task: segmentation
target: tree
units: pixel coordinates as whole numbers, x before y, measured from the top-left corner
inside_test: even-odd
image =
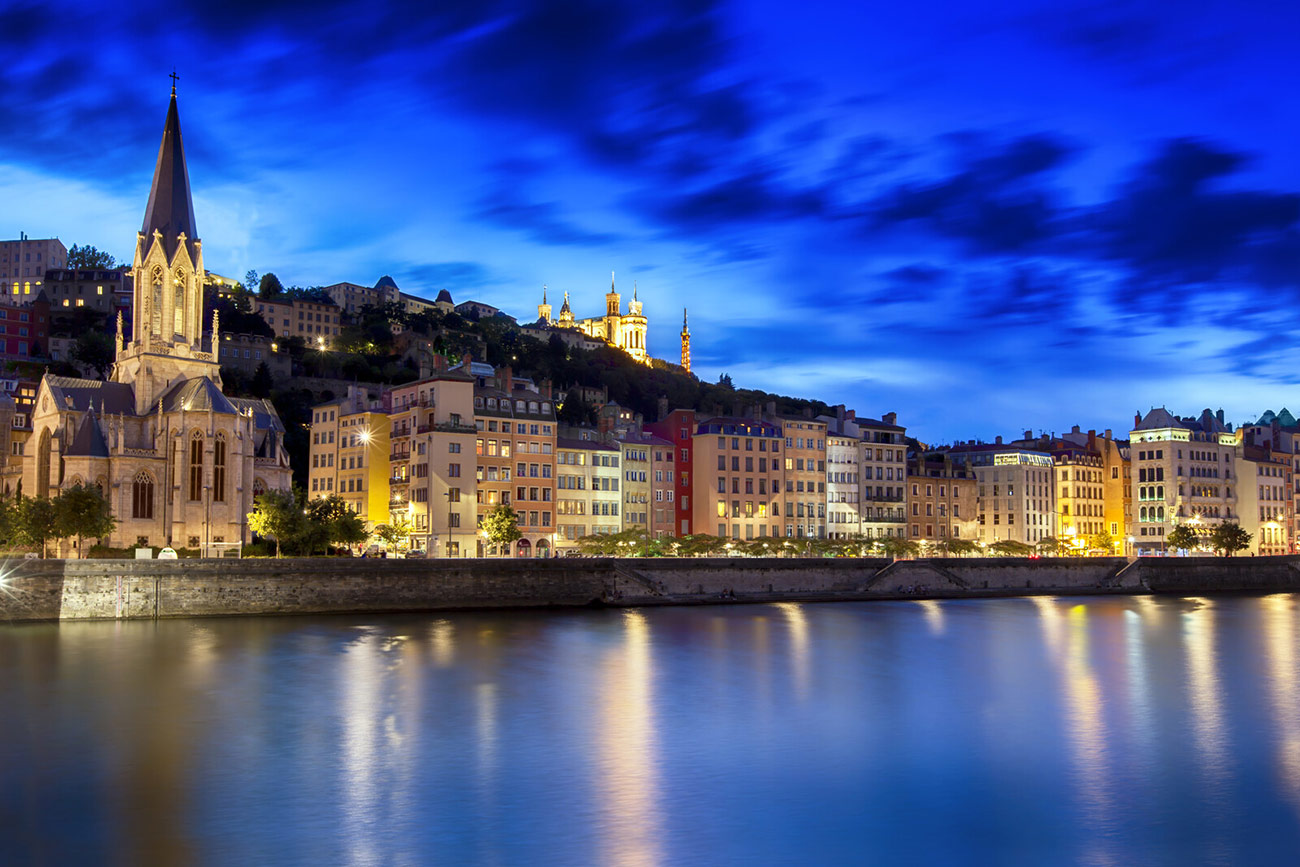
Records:
[[[254,397],[263,398],[270,397],[274,385],[274,381],[268,365],[264,360],[258,366],[249,385],[249,391]]]
[[[1248,549],[1253,536],[1235,523],[1222,523],[1215,527],[1210,536],[1211,543],[1214,549],[1229,557],[1236,551]]]
[[[957,538],[949,538],[942,546],[948,554],[960,557],[966,556],[977,551],[978,545],[973,540]]]
[[[386,547],[401,550],[406,548],[413,529],[412,525],[404,516],[394,514],[389,523],[376,525],[371,534],[381,541]]]
[[[276,558],[281,557],[281,543],[292,545],[301,532],[305,517],[294,491],[272,490],[255,497],[255,508],[248,516],[248,523],[250,530],[258,535],[274,540],[276,544]]]
[[[71,270],[106,270],[115,268],[115,257],[90,245],[79,246],[75,244],[68,250],[67,259],[67,268]]]
[[[58,537],[58,523],[54,503],[48,498],[19,498],[16,511],[16,537],[21,543],[39,546],[42,560],[46,555],[46,544],[49,539]]]
[[[72,360],[96,371],[100,379],[105,379],[108,371],[114,363],[116,352],[115,339],[99,331],[89,331],[78,336],[70,352]]]
[[[500,504],[483,516],[480,527],[489,545],[501,547],[503,551],[510,545],[522,537],[522,533],[518,527],[518,516],[511,507],[505,504]]]
[[[256,270],[251,269],[246,272],[242,285],[249,291],[256,291],[260,286],[260,278]]]
[[[1054,536],[1048,536],[1045,537],[1034,546],[1038,554],[1042,556],[1058,556],[1068,552],[1069,548],[1068,544],[1064,541]]]
[[[78,557],[84,557],[84,541],[85,537],[98,538],[109,536],[117,524],[108,501],[97,486],[77,484],[64,489],[53,501],[55,520],[55,531],[58,538],[76,537]]]
[[[1174,549],[1181,550],[1195,550],[1200,547],[1202,539],[1192,528],[1185,524],[1178,524],[1165,537],[1167,545]]]
[[[911,540],[898,537],[886,537],[876,540],[876,546],[882,555],[897,559],[903,557],[916,556],[919,552],[919,544]]]
[[[277,276],[273,273],[269,272],[261,276],[258,286],[258,297],[264,300],[272,300],[284,294],[285,290]],[[256,276],[254,271],[249,273],[253,276]]]
[[[1088,536],[1088,546],[1090,550],[1104,551],[1108,555],[1113,555],[1116,541],[1108,532],[1102,531]]]
[[[989,551],[997,556],[1022,557],[1027,557],[1034,553],[1034,548],[1029,544],[1015,540],[1001,540],[991,543],[988,547]]]
[[[310,500],[307,506],[307,522],[311,529],[306,535],[307,553],[326,553],[330,545],[355,545],[365,541],[369,536],[362,520],[340,496],[332,494],[326,497],[320,497]]]

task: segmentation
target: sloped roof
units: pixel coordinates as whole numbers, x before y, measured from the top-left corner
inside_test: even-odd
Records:
[[[440,290],[436,297],[436,303],[444,303],[454,304],[452,297],[448,290],[444,288]]]
[[[256,430],[273,430],[283,433],[285,429],[276,409],[269,399],[245,398],[226,398],[240,412],[251,411],[254,416]]]
[[[197,238],[196,225],[178,115],[176,93],[172,92],[152,185],[142,229],[147,247],[153,232],[157,229],[161,234],[168,260],[175,254],[178,234],[185,233],[191,259],[195,258],[192,242]]]
[[[1169,428],[1186,428],[1187,425],[1167,411],[1164,407],[1152,408],[1134,429],[1139,430],[1153,430]]]
[[[127,384],[45,374],[44,380],[58,409],[72,409],[84,412],[89,410],[93,404],[96,410],[102,413],[135,415],[133,388]]]
[[[71,456],[109,457],[109,450],[93,411],[85,414],[75,435],[65,454]]]
[[[195,377],[177,383],[164,392],[160,399],[165,413],[182,410],[200,412],[211,410],[218,413],[235,415],[238,411],[229,398],[222,393],[214,381],[205,377]]]
[[[383,275],[377,282],[374,288],[378,289],[387,288],[398,288],[392,277],[388,275]]]

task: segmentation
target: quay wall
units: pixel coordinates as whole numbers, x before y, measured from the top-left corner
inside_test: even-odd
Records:
[[[666,559],[437,560],[285,559],[141,561],[127,560],[59,560],[11,562],[0,568],[0,621],[128,619],[235,615],[421,611],[458,608],[686,604],[796,600],[861,600],[877,598],[945,598],[1044,594],[1157,593],[1184,594],[1300,590],[1300,556],[1258,558],[1098,558],[1094,559],[940,558],[891,562],[886,559]]]

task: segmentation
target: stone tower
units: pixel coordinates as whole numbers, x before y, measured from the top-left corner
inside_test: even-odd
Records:
[[[683,328],[681,332],[681,365],[687,373],[691,373],[690,335],[688,327],[687,312],[686,308],[683,309]]]
[[[201,242],[198,238],[179,121],[176,92],[174,83],[143,225],[137,236],[132,270],[134,285],[132,340],[119,351],[109,380],[134,385],[136,412],[144,414],[170,385],[180,379],[209,378],[221,387],[219,367],[211,352],[202,351],[202,294],[204,275]]]
[[[618,344],[636,360],[645,363],[647,359],[646,339],[648,328],[647,319],[643,313],[642,304],[639,300],[636,285],[634,281],[634,296],[629,305],[629,313],[621,319],[623,338]]]
[[[544,284],[543,291],[543,301],[538,307],[538,312],[539,320],[548,325],[552,323],[552,309],[548,302],[546,292],[547,288]]]
[[[621,325],[621,299],[615,288],[614,272],[611,272],[611,289],[606,295],[607,306],[605,320],[605,339],[616,345],[620,345]]]

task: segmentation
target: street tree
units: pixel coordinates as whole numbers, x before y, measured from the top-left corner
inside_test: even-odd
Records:
[[[1200,547],[1203,540],[1192,528],[1185,524],[1178,524],[1165,537],[1167,545],[1174,549],[1181,550],[1195,550]]]
[[[1245,530],[1237,523],[1222,523],[1214,528],[1210,538],[1213,548],[1226,556],[1232,556],[1233,552],[1248,549],[1253,535]]]
[[[282,544],[287,547],[294,546],[303,530],[305,516],[294,491],[272,490],[257,496],[254,502],[254,511],[248,514],[248,524],[251,531],[262,537],[272,539],[275,543],[275,556],[280,558]]]
[[[1068,544],[1064,541],[1054,536],[1049,535],[1045,537],[1034,546],[1037,552],[1041,556],[1059,556],[1068,552],[1069,548]]]
[[[352,546],[364,542],[369,536],[359,515],[338,495],[310,499],[306,509],[309,528],[304,540],[308,554],[327,553],[330,545]]]
[[[1088,536],[1088,545],[1090,550],[1103,551],[1107,555],[1112,555],[1115,550],[1116,540],[1109,532],[1102,531]]]
[[[397,550],[403,550],[408,547],[410,536],[413,530],[413,526],[405,516],[394,514],[388,523],[381,523],[373,528],[372,535],[384,544],[386,548]]]
[[[19,498],[16,511],[16,538],[20,543],[39,546],[42,560],[46,557],[46,546],[49,539],[58,538],[58,520],[54,504],[49,498],[43,497]]]
[[[110,535],[117,524],[108,501],[97,486],[77,484],[62,490],[53,501],[56,535],[60,538],[76,538],[79,559],[84,557],[84,538],[102,538]]]
[[[972,540],[957,538],[949,538],[943,545],[947,553],[953,556],[962,557],[967,556],[978,550],[978,544]]]
[[[918,543],[911,540],[897,537],[885,537],[876,540],[876,547],[882,555],[897,559],[903,557],[914,557],[919,553],[920,547]]]
[[[500,504],[483,516],[480,528],[488,544],[499,549],[503,552],[512,544],[523,536],[518,527],[518,516],[511,507],[505,504]]]
[[[1015,540],[998,540],[988,545],[988,550],[996,556],[1019,557],[1027,557],[1034,553],[1034,547],[1026,543]]]

